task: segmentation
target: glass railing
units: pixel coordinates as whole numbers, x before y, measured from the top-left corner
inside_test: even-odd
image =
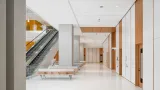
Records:
[[[26,34],[28,36],[27,34],[31,34],[33,39],[29,40],[26,40],[26,52],[27,52],[33,47],[35,47],[33,46],[37,44],[37,42],[39,42],[49,31],[48,30],[44,30],[42,31],[26,31]],[[27,38],[28,38],[28,37],[27,36]]]
[[[26,58],[27,64],[28,66],[34,59],[35,57],[36,59],[37,55],[39,55],[39,53],[45,48],[43,47],[47,47],[46,46],[50,41],[56,33],[56,31],[55,30],[51,30],[43,37],[41,37],[43,38],[39,40],[26,54]]]
[[[35,58],[33,58],[32,57],[28,59],[29,60],[25,63],[27,64],[26,69],[26,75],[27,77],[34,76],[35,73],[37,69],[38,68],[43,66],[46,65],[45,67],[48,66],[48,61],[46,60],[51,60],[49,59],[53,58],[53,51],[56,50],[57,52],[58,48],[58,33],[54,31],[54,35],[51,31],[50,34],[51,35],[47,34],[49,35],[45,35],[50,37],[51,36],[53,37],[49,40],[50,39],[48,38],[47,38],[49,41],[48,44],[45,45],[45,46],[37,56],[36,57],[34,52],[31,56],[34,55],[33,57],[35,56]],[[52,62],[51,66],[53,64]],[[47,41],[46,39],[45,41]],[[38,48],[37,50],[39,50]],[[46,62],[43,62],[44,61]]]

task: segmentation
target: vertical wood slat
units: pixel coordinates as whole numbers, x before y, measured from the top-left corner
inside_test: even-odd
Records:
[[[143,42],[143,0],[137,0],[135,4],[135,32],[136,36],[135,39],[136,41],[135,40],[136,44],[142,44]]]
[[[122,21],[120,21],[119,28],[119,49],[122,49]]]

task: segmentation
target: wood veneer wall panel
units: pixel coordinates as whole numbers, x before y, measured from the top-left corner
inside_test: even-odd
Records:
[[[116,69],[116,50],[112,50],[112,68],[113,70]]]
[[[36,20],[30,20],[29,23],[27,19],[26,21],[26,30],[33,31],[34,29],[34,25],[38,25],[37,26],[36,30],[39,31],[43,30],[42,29],[42,26],[41,28],[42,24]]]
[[[57,51],[56,55],[54,57],[55,60],[58,61],[59,61],[59,51]]]
[[[136,44],[142,44],[143,42],[143,0],[137,0],[135,4],[135,33],[136,35],[135,40]]]
[[[112,42],[112,48],[116,47],[116,32],[112,32],[112,40],[111,38]]]
[[[119,49],[122,49],[122,19],[119,24]]]
[[[101,30],[101,32],[115,32],[116,31],[116,27],[103,27]]]
[[[95,27],[91,29],[94,31],[91,32],[101,32],[101,29],[103,28],[99,27]]]
[[[81,27],[82,32],[93,32],[93,29],[89,27]]]
[[[27,51],[36,43],[32,41],[33,42],[29,41],[26,41],[26,43],[27,47],[26,45],[26,51]]]
[[[113,50],[111,50],[112,62],[112,69],[115,69],[116,67],[116,50],[111,49]],[[116,32],[112,32],[111,35],[112,33],[111,38],[112,48],[115,48],[116,46]]]
[[[84,48],[84,61],[86,61],[86,48]]]
[[[91,33],[89,32],[98,33],[102,33],[111,32],[115,32],[116,30],[116,28],[114,27],[81,27],[82,32],[85,33]]]
[[[103,55],[103,48],[99,48],[100,55]]]

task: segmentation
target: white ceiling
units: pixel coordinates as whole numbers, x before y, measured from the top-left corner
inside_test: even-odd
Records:
[[[59,24],[75,24],[73,25],[78,26],[97,27],[114,27],[120,20],[128,10],[134,2],[136,0],[27,0],[26,5],[38,14],[51,25],[58,29]],[[98,21],[99,17],[101,19],[99,23]],[[100,8],[100,6],[104,6],[104,8]],[[117,6],[119,7],[116,7]]]
[[[98,33],[98,35],[97,35],[94,33],[89,33],[85,34],[84,32],[83,36],[80,27],[115,27],[121,19],[129,9],[135,1],[136,0],[26,0],[27,2],[26,1],[27,6],[40,16],[51,25],[57,29],[58,31],[59,27],[59,24],[73,24],[74,26],[74,31],[75,35],[82,35],[81,41],[86,43],[88,42],[92,42],[102,44],[102,43],[106,38],[106,34],[108,33],[104,33],[104,36],[102,33]],[[103,8],[100,8],[100,6],[103,6]],[[100,20],[100,21],[98,20],[99,18]]]
[[[91,26],[89,27],[115,27],[120,20],[129,9],[135,1],[136,0],[69,0],[77,18],[80,25],[80,26],[85,27],[85,26],[87,27]],[[103,6],[103,8],[100,8],[100,6]],[[97,20],[100,19],[100,22]]]

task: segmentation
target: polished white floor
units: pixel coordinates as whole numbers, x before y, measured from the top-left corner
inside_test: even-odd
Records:
[[[64,77],[55,76],[53,77],[48,77],[48,79],[46,79],[42,80],[40,77],[36,77],[32,79],[26,81],[26,90],[142,90],[141,88],[135,87],[132,83],[116,74],[114,71],[112,71],[105,66],[101,64],[86,64],[77,75],[74,76],[72,80],[70,80],[68,79],[70,78],[62,76]]]

